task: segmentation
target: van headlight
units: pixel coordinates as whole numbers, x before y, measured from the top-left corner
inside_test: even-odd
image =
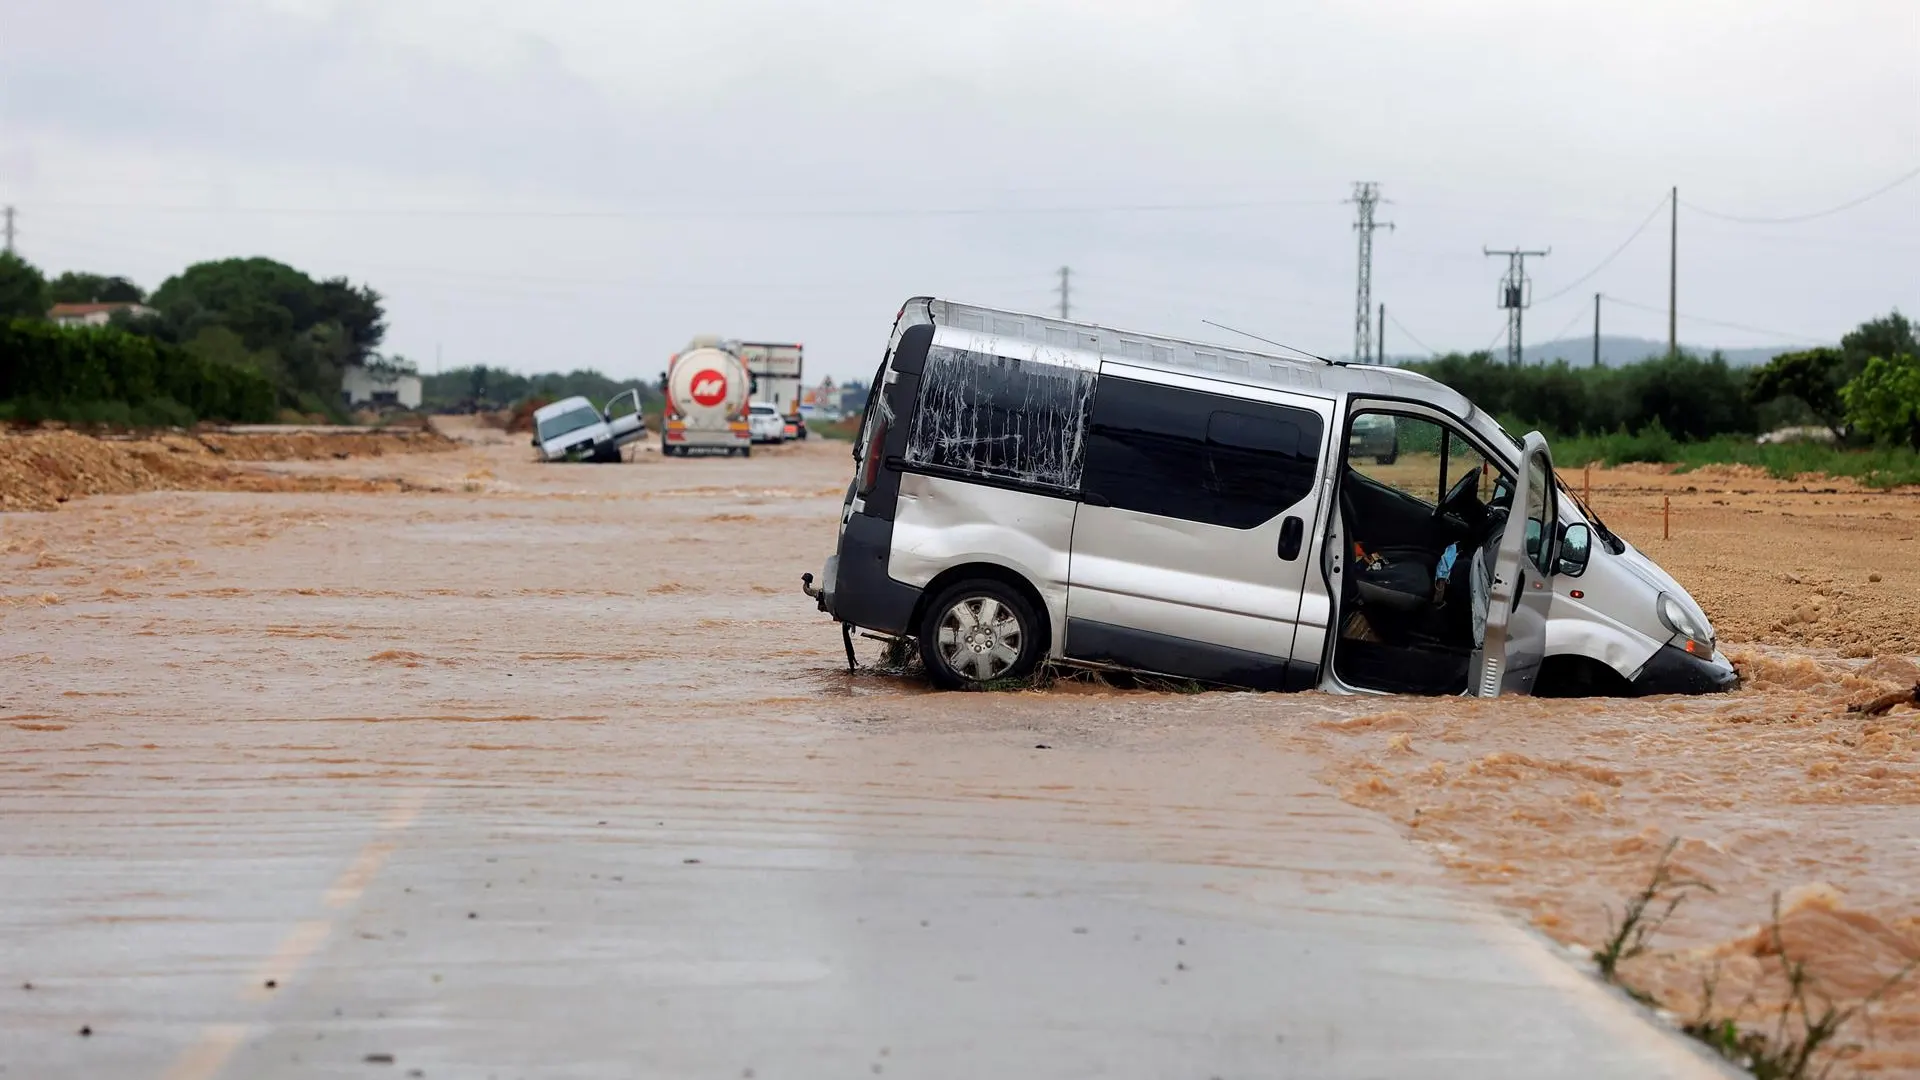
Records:
[[[1697,655],[1710,656],[1713,650],[1712,632],[1702,619],[1698,619],[1682,605],[1670,593],[1661,593],[1657,602],[1657,613],[1662,623],[1676,635],[1686,639],[1683,646],[1688,653]]]

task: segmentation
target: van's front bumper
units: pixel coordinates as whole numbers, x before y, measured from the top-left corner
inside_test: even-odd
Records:
[[[1719,693],[1734,690],[1739,684],[1738,673],[1724,655],[1716,650],[1710,658],[1699,657],[1671,644],[1662,646],[1631,681],[1635,692],[1642,695]]]

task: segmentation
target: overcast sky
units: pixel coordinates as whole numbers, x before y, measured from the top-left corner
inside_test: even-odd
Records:
[[[1390,352],[1486,348],[1500,333],[1493,246],[1553,248],[1535,264],[1529,341],[1589,332],[1593,292],[1608,293],[1607,331],[1665,337],[1665,212],[1601,273],[1575,286],[1680,187],[1682,341],[1731,346],[1828,339],[1890,307],[1920,312],[1920,179],[1843,212],[1795,224],[1736,224],[1700,212],[1775,218],[1831,209],[1920,167],[1920,3],[1915,0],[956,0],[0,0],[0,201],[19,208],[19,252],[46,269],[126,273],[149,288],[194,260],[255,254],[372,284],[389,298],[389,348],[431,368],[476,363],[533,371],[582,366],[647,377],[694,333],[806,342],[810,373],[870,374],[901,299],[922,292],[1037,311],[1057,306],[1058,267],[1070,265],[1076,318],[1214,340],[1208,318],[1335,356],[1352,351],[1355,256],[1351,182],[1379,180],[1398,230],[1377,237],[1373,297],[1388,304]]]

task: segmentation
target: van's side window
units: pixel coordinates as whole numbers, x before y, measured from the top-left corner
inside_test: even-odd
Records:
[[[1263,525],[1307,496],[1314,487],[1323,431],[1322,419],[1315,412],[1106,376],[1100,381],[1088,430],[1084,486],[1088,497],[1122,509],[1242,529]]]
[[[929,350],[905,454],[907,462],[1072,491],[1080,486],[1086,413],[1096,377],[1093,371],[936,346]]]

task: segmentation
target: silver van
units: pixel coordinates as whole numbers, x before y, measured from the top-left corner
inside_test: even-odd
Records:
[[[1615,535],[1555,477],[1547,444],[1537,432],[1517,439],[1454,390],[1412,372],[1284,357],[918,297],[898,314],[854,450],[856,470],[843,504],[837,552],[802,587],[842,628],[851,664],[853,632],[916,643],[930,680],[946,688],[972,688],[1022,679],[1043,662],[1111,668],[1252,689],[1473,695],[1698,693],[1728,689],[1738,681],[1700,607],[1664,570]]]

